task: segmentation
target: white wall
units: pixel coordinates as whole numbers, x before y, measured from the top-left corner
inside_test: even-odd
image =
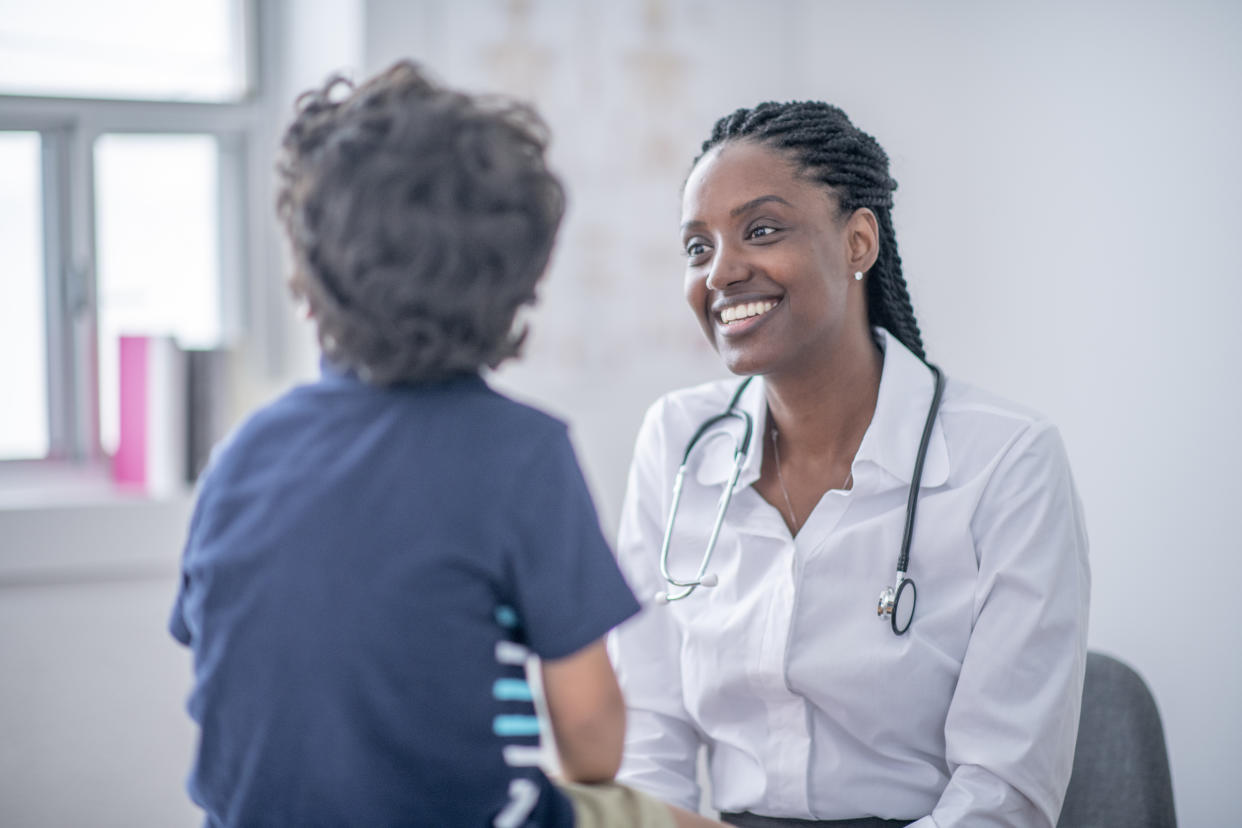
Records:
[[[1165,718],[1179,814],[1184,825],[1228,824],[1236,818],[1228,771],[1242,746],[1242,634],[1218,592],[1242,546],[1229,526],[1242,450],[1236,418],[1240,403],[1242,227],[1242,5],[1226,2],[871,3],[648,0],[643,2],[462,0],[448,4],[369,0],[366,60],[371,71],[404,54],[423,59],[450,83],[530,96],[553,127],[555,160],[570,184],[571,209],[543,296],[527,361],[501,372],[500,383],[569,417],[607,526],[615,526],[628,455],[643,407],[664,390],[721,373],[681,301],[676,226],[680,180],[715,117],[765,99],[815,98],[836,102],[888,149],[900,187],[895,215],[905,268],[930,355],[949,372],[1047,412],[1064,432],[1089,520],[1094,574],[1090,646],[1119,655],[1148,678]]]
[[[0,825],[42,828],[76,825],[123,828],[197,825],[202,817],[183,791],[196,736],[183,706],[190,686],[190,657],[165,631],[177,583],[177,556],[189,512],[188,498],[165,501],[115,500],[0,511]]]

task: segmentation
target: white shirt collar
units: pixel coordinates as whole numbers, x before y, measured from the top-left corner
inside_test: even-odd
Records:
[[[875,412],[861,443],[853,464],[856,483],[863,467],[869,464],[879,468],[891,478],[890,483],[906,485],[910,482],[934,386],[933,376],[929,369],[894,336],[884,329],[878,327],[874,333],[885,354]],[[763,377],[755,377],[742,395],[737,407],[749,414],[753,427],[750,448],[738,482],[739,488],[751,485],[758,479],[766,444],[762,436],[766,421],[766,400]],[[721,485],[727,480],[733,466],[734,440],[703,438],[710,441],[697,452],[701,460],[691,462],[696,480],[703,485]],[[943,485],[948,479],[949,457],[939,416],[933,426],[922,476],[922,486],[929,487]],[[739,438],[743,432],[740,422],[729,419],[727,429]],[[737,386],[730,386],[730,397]]]
[[[934,378],[930,369],[887,330],[877,328],[877,336],[885,352],[885,356],[875,413],[860,445],[855,462],[868,461],[876,464],[906,486],[910,483],[934,388]],[[922,476],[922,486],[937,486],[947,482],[949,467],[948,451],[941,423],[939,416],[933,424]]]

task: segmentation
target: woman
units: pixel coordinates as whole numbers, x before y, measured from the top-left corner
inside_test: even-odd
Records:
[[[927,363],[902,273],[891,216],[893,189],[886,153],[837,108],[821,103],[762,104],[719,120],[683,188],[682,240],[687,257],[685,291],[692,312],[731,372],[754,379],[716,382],[666,395],[649,410],[638,437],[617,546],[622,566],[638,594],[665,598],[616,632],[610,644],[630,711],[623,780],[684,808],[697,805],[696,755],[705,744],[714,804],[732,824],[965,825],[1054,826],[1072,765],[1083,677],[1089,584],[1085,527],[1062,443],[1054,427],[1036,414],[949,378],[935,407],[936,374]],[[661,575],[660,559],[678,465],[700,424],[728,410],[733,397],[755,428],[702,585],[685,597]],[[737,416],[711,426],[690,455],[666,565],[672,579],[694,582],[734,459],[734,441],[712,435],[744,430]],[[909,564],[898,565],[916,461],[923,454]],[[897,568],[918,584],[902,591],[896,617],[876,617],[876,593],[901,581]]]

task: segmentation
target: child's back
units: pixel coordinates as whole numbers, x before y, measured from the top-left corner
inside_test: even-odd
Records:
[[[197,685],[189,709],[204,728],[199,760],[191,783],[196,799],[231,824],[252,824],[277,813],[286,824],[484,825],[507,803],[511,778],[529,776],[541,789],[535,824],[572,825],[569,806],[537,771],[506,766],[504,746],[534,742],[521,665],[498,663],[497,644],[518,637],[547,659],[569,655],[597,639],[636,609],[603,540],[563,424],[494,393],[474,374],[428,384],[375,388],[328,366],[320,382],[296,389],[250,419],[218,454],[203,482],[184,561],[189,584],[174,613],[173,630],[186,644],[195,639]]]

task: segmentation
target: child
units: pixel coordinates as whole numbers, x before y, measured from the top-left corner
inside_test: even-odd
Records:
[[[514,328],[515,312],[533,300],[563,212],[564,192],[544,161],[545,127],[528,107],[444,90],[404,61],[357,88],[339,78],[301,97],[284,141],[278,206],[295,258],[291,291],[309,307],[323,352],[322,376],[255,413],[216,453],[201,481],[170,631],[194,652],[195,685],[187,705],[202,734],[189,789],[212,826],[271,825],[454,826],[718,825],[609,783],[620,764],[625,710],[601,637],[639,609],[605,543],[563,423],[493,392],[477,372],[516,354],[525,332]],[[544,697],[567,781],[587,784],[554,786],[537,767],[538,728],[522,666],[529,651],[542,657]]]

